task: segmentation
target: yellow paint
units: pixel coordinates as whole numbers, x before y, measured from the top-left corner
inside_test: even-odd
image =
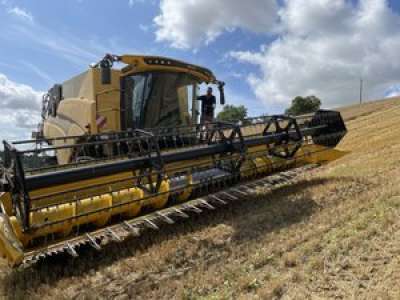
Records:
[[[215,83],[216,79],[212,72],[208,70],[209,74],[207,75],[202,72],[197,71],[192,67],[196,67],[196,66],[180,62],[188,67],[183,67],[169,66],[168,64],[162,65],[150,65],[146,64],[144,60],[147,56],[139,55],[121,55],[120,58],[122,62],[131,66],[130,70],[123,75],[138,73],[142,72],[161,71],[177,72],[186,73],[193,76],[198,79],[199,83],[203,82],[210,83]],[[166,57],[156,57],[160,60],[164,60],[166,61],[170,59]]]
[[[106,193],[112,191],[116,191],[132,187],[132,178],[135,174],[132,172],[125,172],[121,173],[108,176],[98,177],[98,178],[54,186],[52,187],[35,190],[29,193],[32,200],[32,208],[40,207],[48,205],[57,204],[63,201],[68,200],[78,193],[74,192],[78,189],[80,198],[89,197]],[[44,197],[36,200],[34,199],[39,197]]]
[[[128,218],[136,217],[144,206],[151,206],[156,209],[164,208],[170,196],[170,183],[167,179],[162,181],[159,195],[149,195],[136,186],[132,177],[137,173],[133,171],[73,183],[63,184],[53,187],[31,191],[31,209],[37,209],[29,214],[30,224],[38,229],[23,233],[20,223],[12,213],[10,193],[0,193],[0,202],[5,214],[0,213],[0,251],[13,266],[22,262],[24,250],[33,239],[53,234],[60,236],[68,236],[74,227],[87,224],[93,224],[99,227],[105,226],[113,215],[121,215]],[[102,132],[120,131],[121,120],[120,101],[120,78],[124,76],[146,72],[163,71],[183,73],[191,75],[197,82],[218,83],[211,71],[200,69],[193,65],[183,63],[179,66],[157,65],[149,65],[145,63],[146,56],[124,55],[119,58],[129,67],[120,70],[112,70],[110,85],[101,85],[100,69],[91,69],[63,83],[63,100],[59,105],[56,118],[50,117],[44,121],[44,136],[48,138],[73,136],[80,136]],[[248,157],[241,167],[241,177],[250,178],[258,174],[268,174],[280,167],[290,167],[295,163],[299,165],[310,163],[325,163],[339,158],[348,153],[316,145],[304,145],[296,154],[293,160],[287,160],[269,157],[267,145],[263,145],[248,148]],[[168,164],[164,169],[167,178],[183,171],[190,172],[194,166],[212,166],[213,157],[208,157]],[[59,165],[70,163],[73,152],[69,149],[56,151]],[[188,185],[177,197],[178,201],[187,201],[192,193],[192,176],[188,175]],[[256,129],[244,126],[243,131],[245,135],[259,133],[265,128],[261,124]],[[57,140],[53,145],[75,144],[79,139],[68,139]],[[100,117],[105,117],[107,122],[100,128],[95,121]],[[180,90],[181,99],[187,98],[187,90]],[[186,113],[188,104],[180,103]],[[230,156],[237,159],[240,155],[235,153]],[[225,156],[215,155],[215,160]],[[158,59],[167,61],[168,58],[158,57]],[[189,115],[181,115],[183,121]],[[74,197],[83,198],[74,202]]]
[[[140,213],[142,205],[139,201],[132,202],[132,201],[141,199],[144,197],[144,193],[142,189],[135,188],[126,189],[121,191],[112,193],[113,201],[113,206],[130,202],[133,204],[126,205],[122,205],[118,207],[113,208],[112,213],[113,215],[117,214],[121,214],[127,217],[132,217],[136,216]]]
[[[160,209],[164,207],[167,204],[169,196],[170,185],[168,180],[164,180],[166,181],[162,181],[162,182],[159,189],[160,195],[150,198],[150,202],[152,207],[156,209]]]
[[[217,83],[217,80],[211,71],[200,71],[198,66],[193,65],[181,62],[181,66],[163,65],[148,65],[145,61],[146,56],[134,55],[121,55],[120,61],[129,65],[129,71],[125,72],[118,70],[112,70],[111,75],[111,83],[106,85],[102,85],[100,71],[98,68],[90,68],[86,71],[68,80],[63,83],[63,99],[59,104],[56,117],[48,117],[44,122],[44,137],[49,138],[72,136],[82,136],[88,134],[94,134],[104,132],[112,132],[121,130],[121,95],[120,84],[121,76],[152,72],[171,72],[184,73],[190,75],[193,79],[199,83]],[[70,162],[73,154],[71,149],[62,149],[57,151],[58,164],[66,164]],[[188,103],[180,103],[181,119],[182,121],[190,119],[188,111]],[[78,139],[73,140],[72,139],[55,141],[54,145],[60,146],[61,145],[78,143]],[[99,126],[96,121],[99,117],[104,117],[106,121],[102,126]],[[157,57],[161,60],[169,60],[168,58],[162,57]],[[178,92],[184,96],[183,90]],[[187,99],[187,97],[182,97],[179,99]]]
[[[7,215],[11,215],[12,213],[12,201],[10,193],[8,193],[2,192],[4,193],[0,193],[0,203],[5,210],[5,212]]]
[[[246,179],[255,175],[257,170],[254,162],[252,159],[248,159],[242,163],[240,170],[241,178]]]
[[[68,236],[73,228],[80,225],[91,223],[98,227],[102,227],[107,224],[112,215],[120,214],[127,217],[133,217],[140,213],[142,204],[139,200],[143,198],[144,194],[143,190],[136,188],[131,188],[117,192],[109,193],[94,197],[88,198],[78,201],[60,205],[56,205],[36,211],[30,213],[30,222],[31,226],[38,226],[53,222],[62,221],[62,222],[41,227],[34,231],[23,234],[21,225],[15,216],[10,217],[10,222],[15,233],[19,241],[26,247],[32,239],[50,234],[58,234],[64,236]],[[165,198],[160,196],[151,199],[155,203],[161,205]],[[167,191],[168,185],[165,180],[162,185],[163,191]],[[73,217],[79,217],[74,220],[66,220]],[[165,199],[168,200],[168,193]]]
[[[6,258],[10,266],[16,266],[22,263],[24,256],[24,252],[23,245],[15,234],[13,229],[10,223],[9,217],[5,215],[0,213],[0,253],[4,259]]]
[[[187,175],[187,183],[188,187],[186,188],[176,196],[178,202],[183,202],[188,200],[192,193],[192,189],[193,190],[191,186],[193,184],[193,180],[192,175]]]
[[[103,194],[103,195],[85,199],[80,201],[76,202],[76,216],[88,214],[86,216],[80,217],[77,221],[77,225],[92,223],[99,227],[106,225],[110,218],[112,210],[111,209],[107,210],[103,210],[112,206],[112,201],[113,197],[109,194]],[[104,211],[94,213],[92,212],[102,210]]]
[[[68,236],[74,227],[90,223],[100,227],[105,226],[113,215],[122,215],[127,218],[131,218],[139,214],[143,206],[151,206],[155,209],[161,209],[166,205],[170,196],[170,185],[169,180],[163,180],[160,187],[160,194],[153,196],[149,195],[139,188],[133,187],[132,172],[125,172],[118,174],[50,188],[33,191],[30,196],[48,195],[48,198],[32,202],[32,208],[39,208],[43,205],[50,205],[50,208],[43,208],[30,213],[30,225],[35,226],[42,226],[33,231],[22,232],[21,225],[15,216],[11,216],[11,203],[9,194],[0,194],[0,202],[8,215],[0,214],[0,252],[12,264],[17,264],[21,262],[21,254],[33,239],[51,234],[58,236]],[[262,173],[267,174],[280,167],[289,167],[294,163],[301,165],[311,163],[325,163],[339,158],[348,153],[316,145],[311,144],[301,147],[293,160],[287,160],[271,157],[266,154],[265,147],[254,147],[251,152],[253,157],[246,160],[242,166],[241,177],[246,178]],[[164,168],[171,174],[179,167],[189,170],[195,163],[211,163],[209,158],[170,164]],[[192,176],[188,175],[188,186],[178,197],[178,201],[186,201],[192,193]],[[73,190],[89,185],[90,188],[78,195],[85,198],[79,201],[72,201]],[[62,191],[68,191],[64,194],[53,196],[50,195]],[[57,204],[66,200],[70,201],[66,204]],[[45,224],[60,221],[51,225]],[[113,182],[121,179],[120,183]],[[94,185],[105,185],[100,187]]]
[[[257,173],[261,173],[263,174],[271,171],[272,169],[272,163],[270,159],[268,157],[264,156],[262,157],[258,157],[253,160],[255,165],[257,169]]]
[[[330,162],[338,159],[349,153],[348,151],[344,151],[313,144],[309,144],[311,145],[306,145],[300,148],[295,157],[301,160],[305,163],[317,163],[322,164]]]

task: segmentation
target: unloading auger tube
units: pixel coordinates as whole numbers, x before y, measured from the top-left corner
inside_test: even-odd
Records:
[[[40,140],[4,143],[5,156],[0,187],[0,252],[8,261],[11,266],[17,266],[38,257],[61,252],[65,250],[75,256],[80,245],[87,243],[98,249],[104,236],[109,236],[113,240],[120,240],[121,236],[112,229],[123,224],[127,232],[137,233],[136,223],[140,220],[152,228],[159,228],[150,216],[156,215],[170,225],[174,221],[160,210],[168,206],[180,215],[188,215],[183,211],[188,207],[196,212],[201,211],[197,204],[208,208],[216,206],[210,202],[226,203],[227,199],[237,199],[246,195],[246,190],[240,190],[240,186],[247,182],[250,186],[255,179],[290,169],[312,164],[320,164],[337,159],[346,153],[333,149],[346,133],[346,128],[339,112],[322,110],[314,114],[302,117],[274,116],[249,119],[241,123],[220,123],[182,128],[159,128],[152,130],[137,130],[80,137],[62,137],[71,145],[51,146]],[[58,151],[70,151],[84,158],[65,165],[57,165],[52,157]],[[237,192],[228,193],[222,187],[229,187]],[[217,192],[222,195],[216,196],[210,192]]]

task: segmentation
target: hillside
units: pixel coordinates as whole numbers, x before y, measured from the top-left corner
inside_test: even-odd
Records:
[[[86,251],[77,259],[61,258],[50,260],[29,270],[17,272],[2,266],[0,298],[83,299],[112,298],[121,299],[290,299],[317,298],[400,299],[400,218],[400,106],[400,97],[388,100],[347,107],[341,109],[347,121],[348,134],[338,148],[352,152],[338,161],[304,175],[298,184],[281,188],[253,199],[167,227],[161,232],[150,232],[148,236],[110,247],[99,253],[90,250]]]

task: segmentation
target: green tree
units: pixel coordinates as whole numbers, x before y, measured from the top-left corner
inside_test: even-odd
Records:
[[[321,104],[321,100],[315,96],[311,95],[311,96],[304,97],[298,96],[293,99],[292,102],[291,106],[287,109],[286,109],[285,113],[291,115],[298,115],[310,113],[314,112],[320,109]]]
[[[247,116],[247,109],[245,106],[241,105],[237,106],[231,105],[225,105],[222,111],[218,113],[217,118],[217,120],[222,121],[233,121],[244,120]]]

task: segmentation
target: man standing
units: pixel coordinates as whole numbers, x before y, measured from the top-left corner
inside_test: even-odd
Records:
[[[197,100],[201,101],[202,102],[201,107],[201,119],[200,121],[202,124],[207,123],[213,122],[214,118],[214,113],[216,105],[216,99],[214,95],[213,96],[213,91],[211,87],[208,87],[207,92],[206,94],[197,98]]]

